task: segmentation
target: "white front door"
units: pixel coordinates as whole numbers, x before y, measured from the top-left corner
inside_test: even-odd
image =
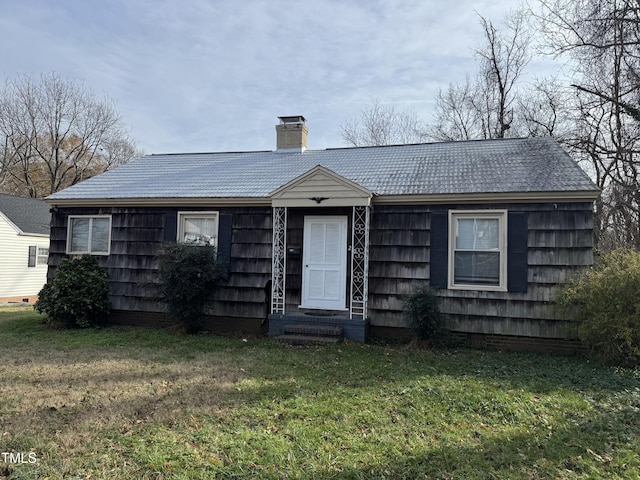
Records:
[[[304,220],[304,231],[302,301],[301,307],[334,310],[346,310],[346,271],[347,249],[347,216],[306,216]]]

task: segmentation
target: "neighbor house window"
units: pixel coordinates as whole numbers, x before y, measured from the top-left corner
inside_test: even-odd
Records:
[[[29,246],[28,255],[28,267],[36,267],[36,265],[47,265],[48,261],[49,250],[50,249],[36,246]]]
[[[69,216],[69,223],[67,245],[67,254],[79,254],[108,255],[110,251],[111,221],[111,216],[107,215],[99,216]]]
[[[506,291],[506,211],[493,211],[450,211],[449,228],[449,288],[470,289],[478,289]]]
[[[218,233],[219,217],[217,212],[178,212],[178,242],[200,246],[218,246]]]
[[[48,248],[38,247],[37,250],[37,265],[47,265],[48,263],[49,250]]]

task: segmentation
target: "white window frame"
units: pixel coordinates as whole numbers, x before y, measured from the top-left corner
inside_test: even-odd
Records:
[[[494,291],[507,292],[507,210],[499,209],[494,210],[450,210],[448,219],[449,231],[448,266],[448,288],[462,290]],[[497,219],[499,222],[499,245],[497,250],[500,254],[499,281],[499,285],[487,285],[464,283],[455,283],[455,277],[454,273],[455,263],[457,220],[462,218],[473,219]]]
[[[49,249],[48,247],[44,247],[36,246],[36,266],[41,265],[47,265],[48,263]]]
[[[184,233],[184,226],[186,219],[191,218],[211,218],[215,220],[215,247],[217,248],[219,244],[219,211],[179,211],[178,214],[177,242],[183,243]]]
[[[71,215],[68,217],[67,232],[67,244],[66,253],[70,255],[81,255],[85,254],[103,256],[109,256],[111,244],[112,216],[110,215]],[[74,251],[71,249],[72,243],[72,224],[74,219],[89,219],[89,229],[87,245],[87,251]],[[93,219],[101,219],[104,218],[109,219],[107,250],[106,252],[102,251],[91,251],[93,224]]]

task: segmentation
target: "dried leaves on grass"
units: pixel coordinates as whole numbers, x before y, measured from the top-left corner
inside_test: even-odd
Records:
[[[2,464],[0,474],[18,479],[141,478],[155,479],[246,478],[632,478],[640,473],[640,390],[637,372],[600,367],[579,359],[457,350],[430,351],[414,347],[346,344],[320,348],[290,348],[267,339],[220,338],[213,336],[182,336],[161,331],[127,328],[80,331],[52,331],[31,312],[2,310],[0,322],[0,451],[37,453],[36,464]]]

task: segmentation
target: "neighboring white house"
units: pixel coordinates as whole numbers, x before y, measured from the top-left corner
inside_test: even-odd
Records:
[[[46,282],[49,247],[50,212],[48,203],[35,199],[0,194],[0,302],[26,302],[33,303],[37,298],[38,293]]]

